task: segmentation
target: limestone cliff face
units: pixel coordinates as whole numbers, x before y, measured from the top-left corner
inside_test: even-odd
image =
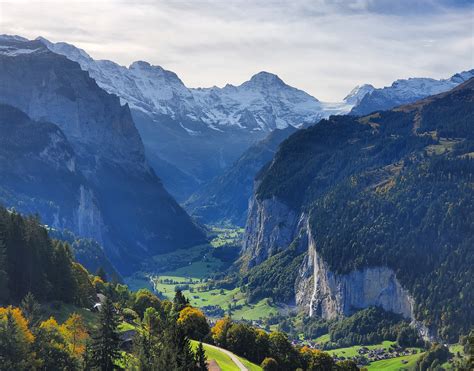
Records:
[[[354,311],[372,306],[380,306],[386,310],[401,314],[406,318],[414,319],[413,308],[413,300],[409,294],[400,284],[392,270],[386,267],[372,267],[342,275],[332,272],[317,251],[317,247],[304,212],[297,213],[276,198],[261,200],[253,197],[249,206],[249,215],[244,236],[243,255],[247,256],[248,266],[251,267],[259,264],[267,258],[286,248],[298,237],[306,254],[299,271],[299,275],[295,285],[295,299],[297,306],[305,310],[310,316],[317,315],[323,318],[331,319],[352,314]]]
[[[303,264],[300,274],[299,287],[306,289],[297,293],[297,304],[307,310],[310,316],[316,315],[326,319],[333,319],[339,316],[351,315],[354,311],[372,306],[378,306],[392,312],[402,314],[405,318],[414,319],[413,308],[413,300],[407,291],[401,286],[392,270],[386,267],[371,267],[341,275],[332,272],[319,254],[314,239],[310,237],[309,241],[307,258]],[[311,277],[311,282],[303,286],[303,282],[308,282],[303,277]]]
[[[295,238],[300,219],[297,213],[275,198],[264,200],[262,201],[253,196],[249,203],[249,214],[244,235],[242,253],[247,258],[248,264],[248,268],[259,264],[267,258],[288,247]]]
[[[79,192],[79,199],[78,206],[74,214],[75,218],[76,226],[75,230],[77,230],[81,236],[93,237],[95,240],[101,244],[103,243],[103,238],[102,233],[104,226],[101,213],[98,207],[93,191],[81,185]]]

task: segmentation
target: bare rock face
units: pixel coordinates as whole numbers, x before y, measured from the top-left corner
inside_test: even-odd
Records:
[[[414,319],[413,309],[414,301],[406,290],[401,286],[392,270],[386,267],[371,267],[341,275],[332,272],[317,251],[317,247],[313,238],[309,237],[308,252],[307,256],[301,267],[297,287],[296,301],[298,306],[305,309],[310,316],[316,315],[326,319],[332,319],[342,316],[351,315],[354,311],[372,306],[378,306],[388,311],[400,314],[409,319]]]
[[[81,236],[95,239],[101,241],[102,218],[94,192],[88,185],[86,180],[76,168],[76,157],[72,147],[63,133],[57,126],[51,123],[33,121],[23,112],[9,105],[0,104],[0,202],[23,213],[32,213],[40,215],[43,222],[57,229],[79,230]]]
[[[298,214],[276,198],[260,200],[254,197],[250,202],[249,211],[249,216],[244,236],[243,255],[248,257],[248,266],[251,267],[259,264],[269,257],[286,248],[298,237],[307,252],[299,270],[298,278],[295,283],[295,299],[297,306],[303,309],[311,316],[316,315],[326,319],[332,319],[342,316],[349,316],[357,310],[373,306],[379,306],[388,311],[400,314],[409,319],[414,319],[413,308],[413,300],[407,291],[401,286],[392,270],[386,267],[372,267],[342,275],[332,272],[319,254],[306,217],[304,213]]]
[[[253,196],[249,204],[249,215],[246,226],[243,240],[242,255],[248,256],[248,268],[259,264],[269,257],[282,250],[288,247],[295,237],[295,233],[299,218],[295,212],[275,198],[260,201]]]

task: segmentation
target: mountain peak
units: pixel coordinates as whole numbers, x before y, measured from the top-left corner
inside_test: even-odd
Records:
[[[89,63],[92,59],[89,54],[82,49],[75,46],[71,44],[64,42],[60,42],[54,43],[43,37],[39,35],[35,40],[40,42],[47,48],[56,54],[60,54],[64,55],[68,58],[77,62],[81,64],[81,62],[85,63]]]
[[[139,60],[140,61],[135,61],[128,67],[131,69],[148,69],[153,67],[162,68],[158,66],[153,66],[149,63],[145,61]]]
[[[370,93],[375,89],[373,85],[369,84],[365,84],[361,85],[358,85],[352,89],[348,95],[343,100],[347,103],[356,105],[357,104],[362,100],[365,95]]]
[[[252,85],[265,86],[265,87],[278,85],[280,86],[286,84],[275,74],[264,71],[262,71],[252,76],[250,80],[248,82],[254,84]]]

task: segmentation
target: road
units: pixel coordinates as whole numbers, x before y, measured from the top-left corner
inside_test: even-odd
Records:
[[[205,343],[202,343],[209,347],[211,347],[224,353],[229,356],[234,363],[239,367],[241,371],[249,371],[239,359],[234,354],[227,350],[216,346]]]

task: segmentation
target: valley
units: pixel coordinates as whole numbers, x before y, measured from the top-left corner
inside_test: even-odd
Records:
[[[143,371],[354,371],[361,370],[420,371],[471,370],[474,356],[474,69],[452,62],[451,69],[442,68],[449,55],[430,70],[433,77],[423,77],[428,68],[386,65],[368,70],[387,50],[368,60],[365,73],[354,75],[357,54],[337,46],[348,67],[344,74],[326,73],[339,66],[324,53],[311,63],[324,63],[325,75],[313,90],[309,73],[301,79],[300,63],[306,62],[287,53],[295,44],[308,51],[301,42],[276,43],[261,35],[279,58],[264,57],[255,68],[232,63],[241,56],[229,52],[243,41],[237,38],[227,45],[206,43],[235,23],[229,17],[213,37],[189,38],[191,45],[166,51],[160,42],[147,49],[144,37],[132,49],[123,48],[142,31],[136,29],[124,38],[98,46],[99,36],[76,44],[38,36],[0,35],[0,370]],[[145,19],[148,11],[166,12],[177,3],[139,4],[128,16]],[[337,2],[337,17],[376,14],[375,1],[339,12],[344,2]],[[186,70],[213,47],[226,50],[200,70]],[[168,24],[195,5],[184,3],[154,25]],[[207,4],[224,19],[241,6]],[[197,87],[210,70],[219,84]],[[328,3],[300,16],[322,17]],[[267,10],[255,27],[278,15]],[[385,8],[384,16],[413,21]],[[245,42],[254,56],[260,42]],[[140,51],[149,61],[135,60]],[[266,31],[273,34],[285,21]],[[294,87],[289,82],[308,87],[307,91]],[[334,100],[319,100],[311,92]],[[232,65],[224,79],[223,66]],[[170,29],[163,41],[178,31]],[[117,62],[102,58],[109,53]],[[186,54],[186,63],[175,61]],[[179,74],[157,63],[174,67]],[[193,25],[202,19],[193,15]],[[282,13],[295,12],[291,6]]]

